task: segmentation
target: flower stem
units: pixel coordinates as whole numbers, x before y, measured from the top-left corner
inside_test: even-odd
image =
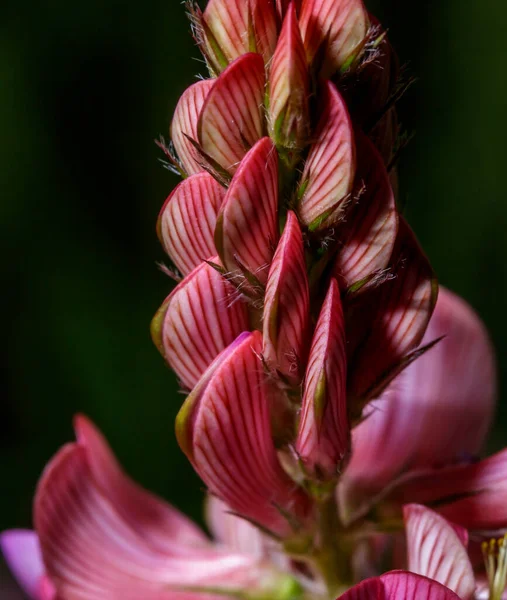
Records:
[[[318,520],[319,532],[319,541],[318,548],[315,552],[315,563],[326,586],[330,598],[335,598],[352,585],[352,577],[349,553],[345,547],[346,541],[345,536],[340,535],[343,529],[339,519],[336,501],[333,493],[320,503]]]

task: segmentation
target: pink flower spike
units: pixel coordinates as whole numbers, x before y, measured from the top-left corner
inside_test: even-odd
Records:
[[[261,284],[265,284],[268,277],[269,268],[279,236],[278,225],[278,158],[273,144],[269,138],[263,138],[245,156],[232,181],[222,205],[215,232],[215,245],[225,268],[229,273],[241,275],[243,269],[253,275]],[[239,283],[243,282],[244,278],[240,276]]]
[[[203,30],[205,45],[205,54],[209,57],[213,70],[217,73],[226,68],[229,63],[248,52],[256,52],[262,55],[265,63],[269,62],[276,46],[277,34],[275,0],[209,0],[203,15]]]
[[[171,136],[175,149],[184,169],[188,175],[196,174],[203,170],[202,165],[202,158],[192,143],[188,138],[197,141],[197,126],[200,113],[206,98],[214,84],[214,80],[204,80],[196,83],[189,87],[182,95],[175,110],[171,126]]]
[[[176,429],[178,441],[211,493],[221,499],[236,513],[264,526],[277,535],[284,536],[292,532],[291,526],[282,512],[297,516],[304,516],[308,507],[306,498],[280,467],[272,438],[266,383],[260,356],[262,349],[262,335],[257,331],[242,336],[219,356],[185,402],[177,418]]]
[[[304,147],[308,139],[309,115],[309,75],[305,52],[297,18],[295,5],[291,3],[288,9],[275,53],[271,65],[269,83],[269,120],[270,134],[277,146],[298,150]]]
[[[14,576],[25,593],[34,600],[54,600],[56,596],[54,588],[45,575],[45,569],[43,564],[39,540],[37,535],[34,531],[26,530],[11,530],[0,534],[0,548]]]
[[[263,355],[268,365],[282,373],[287,380],[295,385],[300,383],[306,361],[309,321],[309,289],[302,235],[296,215],[289,210],[285,228],[277,248],[269,273],[265,297],[263,321],[263,334],[264,342]]]
[[[353,587],[344,594],[340,596],[338,600],[423,600],[460,600],[460,598],[452,591],[435,581],[419,575],[402,571],[393,571],[378,577],[368,579]]]
[[[166,300],[152,322],[152,337],[158,349],[177,374],[184,386],[191,390],[211,363],[222,350],[235,340],[238,335],[249,328],[247,309],[245,304],[239,299],[235,289],[213,266],[203,263],[181,282]],[[218,258],[212,257],[211,262],[219,264]]]
[[[310,149],[301,180],[300,193],[299,216],[302,222],[312,230],[316,230],[330,226],[339,220],[354,183],[355,169],[355,146],[352,126],[345,102],[332,82],[326,82],[322,91],[323,103],[320,112],[321,116],[315,135],[316,141]]]
[[[405,505],[403,511],[406,530],[408,557],[408,570],[435,580],[441,583],[452,590],[463,600],[471,600],[474,594],[475,586],[474,574],[467,551],[461,540],[466,536],[466,529],[459,536],[454,527],[442,517],[433,511],[423,506],[415,504]]]
[[[349,449],[349,429],[346,398],[346,359],[344,321],[339,288],[336,280],[332,279],[316,327],[311,347],[307,370],[305,377],[301,415],[296,444],[296,450],[302,460],[306,470],[318,478],[331,478],[337,476],[340,463]]]
[[[322,74],[327,77],[339,70],[345,71],[354,61],[362,50],[369,27],[368,14],[362,0],[303,0],[300,15],[300,23],[308,58],[311,63],[318,54],[323,54],[324,61]]]
[[[248,53],[235,60],[218,78],[207,97],[200,114],[198,125],[198,136],[203,152],[225,170],[233,175],[239,163],[248,151],[263,136],[263,111],[265,79],[264,63],[260,54]]]
[[[359,131],[356,138],[358,161],[357,183],[364,186],[364,190],[355,203],[349,210],[344,223],[338,230],[337,237],[340,242],[341,248],[336,259],[335,274],[343,287],[347,288],[386,268],[391,257],[398,227],[398,218],[395,199],[388,174],[381,156],[368,138]]]
[[[391,260],[392,269],[390,278],[371,290],[365,291],[351,305],[351,316],[348,322],[354,325],[347,334],[349,345],[349,373],[348,390],[352,397],[358,400],[358,407],[378,396],[393,377],[409,363],[407,355],[417,347],[423,337],[437,300],[438,288],[430,265],[408,224],[400,217],[398,235]]]
[[[225,189],[210,175],[206,173],[201,173],[190,177],[179,184],[167,200],[160,213],[157,225],[157,231],[161,242],[165,250],[181,273],[186,275],[203,262],[216,254],[213,237],[215,228],[217,215],[225,194]]]

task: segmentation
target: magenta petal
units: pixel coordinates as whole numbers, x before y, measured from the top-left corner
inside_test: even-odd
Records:
[[[339,69],[345,69],[354,58],[363,45],[369,26],[368,14],[362,0],[303,0],[300,16],[301,27],[309,61],[324,50],[324,75],[331,75]]]
[[[320,118],[315,135],[316,140],[310,149],[301,180],[302,195],[298,211],[301,221],[311,229],[316,230],[334,224],[339,218],[353,186],[355,173],[355,149],[353,129],[345,102],[336,88],[331,82],[326,82],[323,88],[322,100],[323,104],[320,110]]]
[[[385,589],[385,600],[460,600],[459,596],[451,590],[439,583],[431,579],[416,574],[400,571],[394,571],[385,574],[380,577]]]
[[[171,135],[174,147],[185,171],[189,175],[195,174],[203,170],[201,165],[202,159],[189,139],[197,140],[197,126],[200,112],[208,95],[214,84],[214,80],[204,80],[196,83],[189,87],[182,95],[176,107],[171,126]]]
[[[244,279],[241,275],[242,270],[246,270],[264,285],[267,279],[269,268],[278,239],[278,163],[277,154],[273,144],[269,138],[263,138],[250,150],[241,163],[230,185],[217,220],[215,235],[215,244],[223,264],[230,275],[231,280],[240,287]]]
[[[383,583],[379,577],[375,577],[366,580],[354,586],[342,595],[340,596],[338,600],[387,600]]]
[[[295,384],[300,382],[306,361],[309,323],[309,289],[302,235],[295,213],[289,211],[285,228],[279,243],[269,272],[264,305],[263,328],[264,347],[263,354],[267,364],[281,373],[291,382]]]
[[[304,384],[302,409],[296,444],[296,451],[300,456],[306,469],[318,476],[332,477],[337,475],[339,466],[349,447],[349,426],[347,414],[346,387],[346,359],[344,321],[339,288],[336,280],[332,280],[316,326],[311,348]]]
[[[41,593],[41,584],[45,573],[38,536],[34,531],[26,530],[11,530],[0,534],[0,548],[14,576],[26,594],[35,600],[48,600],[52,597],[46,594],[42,597]]]
[[[356,137],[358,156],[358,170],[357,177],[358,185],[364,186],[364,190],[347,214],[343,225],[339,227],[337,235],[340,245],[335,267],[335,276],[339,279],[341,286],[347,288],[386,268],[392,255],[398,227],[398,219],[395,200],[388,173],[380,155],[371,142],[363,133]]]
[[[166,201],[160,213],[157,228],[160,240],[165,250],[181,273],[186,275],[203,262],[216,254],[213,237],[215,228],[217,215],[225,194],[225,189],[210,175],[205,172],[192,176],[180,183]]]
[[[289,524],[278,508],[297,516],[306,511],[307,505],[304,497],[280,466],[272,438],[266,381],[260,357],[262,349],[262,337],[259,331],[241,337],[217,359],[186,401],[177,418],[177,433],[180,444],[211,493],[227,503],[233,511],[263,525],[272,531],[283,536],[291,531]]]
[[[206,263],[202,263],[175,288],[153,320],[152,327],[153,339],[164,357],[177,374],[181,381],[188,389],[192,389],[204,372],[219,353],[232,342],[242,332],[249,328],[248,317],[246,306],[237,296],[235,288],[213,267]],[[219,263],[214,256],[211,261]]]
[[[233,62],[218,78],[207,97],[200,115],[198,125],[198,136],[203,152],[225,170],[233,174],[239,163],[246,153],[262,136],[264,115],[263,110],[265,79],[264,62],[259,54],[248,53]]]
[[[454,527],[442,517],[433,511],[423,506],[415,504],[405,505],[403,510],[406,529],[408,557],[408,570],[438,581],[455,592],[463,600],[470,600],[473,596],[475,588],[475,581],[474,574],[467,551]]]

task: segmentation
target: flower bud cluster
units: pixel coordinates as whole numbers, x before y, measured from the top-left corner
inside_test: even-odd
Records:
[[[351,427],[360,421],[365,406],[383,391],[390,381],[421,353],[420,344],[436,301],[437,287],[429,264],[395,203],[393,159],[396,152],[397,125],[394,102],[399,87],[397,62],[385,34],[360,0],[210,0],[204,11],[192,2],[187,3],[196,40],[211,74],[185,91],[176,108],[171,128],[173,151],[169,156],[183,179],[161,209],[157,229],[162,245],[183,278],[154,317],[151,330],[155,343],[189,394],[177,418],[176,430],[179,444],[208,488],[236,513],[286,540],[315,520],[314,503],[333,490],[350,455]]]

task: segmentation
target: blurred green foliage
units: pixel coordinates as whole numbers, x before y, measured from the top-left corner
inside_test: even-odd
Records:
[[[169,280],[155,268],[155,261],[165,260],[154,231],[158,210],[177,180],[156,162],[161,155],[151,140],[166,131],[178,96],[204,68],[189,34],[183,6],[177,0],[146,0],[141,3],[98,0],[77,3],[52,0],[20,4],[4,0],[0,9],[0,134],[0,248],[2,259],[2,399],[0,407],[0,528],[29,525],[33,490],[43,466],[59,446],[72,438],[71,418],[78,410],[86,413],[102,428],[125,467],[136,479],[197,518],[202,504],[201,484],[177,448],[172,425],[181,400],[174,375],[163,364],[149,337],[149,319],[172,287]],[[504,179],[507,159],[507,49],[507,6],[499,0],[431,0],[424,3],[381,0],[370,6],[386,26],[402,60],[419,80],[399,105],[404,126],[417,134],[400,161],[401,195],[408,216],[443,283],[464,296],[480,312],[491,332],[498,352],[502,380],[507,382],[507,196]],[[506,442],[501,431],[507,419],[507,408],[500,407],[494,447]]]

